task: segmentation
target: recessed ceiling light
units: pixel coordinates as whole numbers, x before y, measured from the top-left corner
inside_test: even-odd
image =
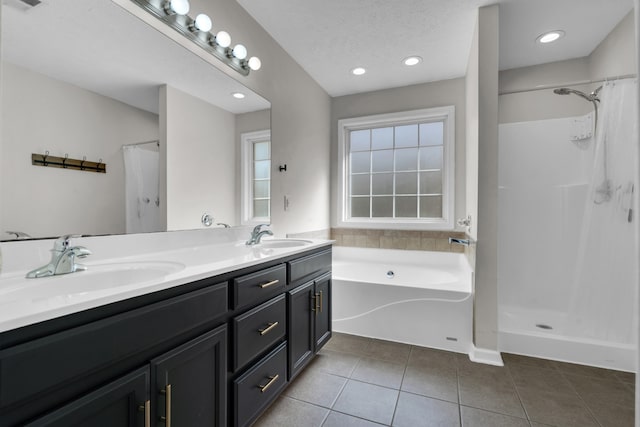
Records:
[[[403,58],[403,63],[407,66],[413,66],[418,64],[422,62],[422,58],[418,56],[411,56],[404,59]]]
[[[545,44],[550,43],[556,41],[561,38],[565,35],[565,32],[561,30],[553,30],[555,31],[550,31],[543,34],[537,37],[536,40],[539,43]]]
[[[233,95],[232,96],[237,99],[241,99],[245,98],[245,94],[240,92],[235,92],[231,94]]]
[[[365,69],[361,67],[357,67],[351,70],[352,75],[353,74],[358,76],[366,73],[366,69]]]

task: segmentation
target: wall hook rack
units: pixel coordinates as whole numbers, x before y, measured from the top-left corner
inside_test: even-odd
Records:
[[[48,150],[44,154],[40,154],[32,153],[32,165],[50,167],[79,170],[100,173],[106,173],[106,165],[100,158],[97,162],[87,161],[85,155],[82,160],[78,159],[69,158],[67,153],[64,157],[50,156]]]

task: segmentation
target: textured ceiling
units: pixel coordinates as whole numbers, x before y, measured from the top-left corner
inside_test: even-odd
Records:
[[[332,96],[336,96],[465,76],[478,7],[500,3],[500,69],[506,69],[584,56],[589,54],[633,7],[633,0],[346,0],[301,1],[280,0],[237,0],[304,69]],[[535,38],[542,33],[554,29],[564,29],[568,35],[556,44],[543,47],[535,44]],[[409,55],[420,55],[425,61],[414,67],[406,67],[400,61]],[[349,71],[359,65],[369,70],[363,77],[352,76]]]

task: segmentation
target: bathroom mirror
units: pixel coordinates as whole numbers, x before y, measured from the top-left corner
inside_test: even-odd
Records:
[[[23,232],[34,238],[52,237],[70,233],[95,235],[202,228],[201,217],[206,213],[213,217],[213,227],[218,223],[239,224],[240,137],[244,133],[269,130],[270,124],[270,103],[212,65],[112,2],[103,0],[66,0],[44,1],[33,7],[20,0],[2,0],[2,146],[0,150],[0,241],[16,238],[6,231]],[[32,154],[97,163],[106,167],[106,173],[32,164]],[[234,92],[244,94],[243,100],[233,97]]]

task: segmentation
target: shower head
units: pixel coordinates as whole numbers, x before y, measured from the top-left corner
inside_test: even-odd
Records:
[[[574,94],[579,96],[585,99],[590,102],[600,101],[597,96],[599,91],[600,91],[601,87],[595,90],[595,91],[588,95],[583,92],[573,89],[562,87],[564,88],[560,88],[554,89],[553,93],[560,95],[565,95]]]

